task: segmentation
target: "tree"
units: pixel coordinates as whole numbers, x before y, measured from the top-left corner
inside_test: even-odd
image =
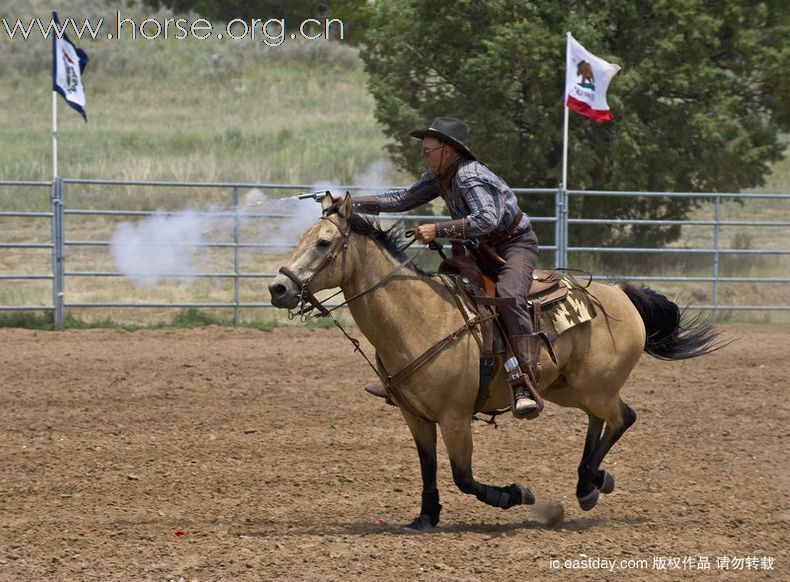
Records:
[[[566,30],[570,32],[593,53],[623,67],[610,86],[608,101],[616,120],[600,125],[571,111],[569,181],[571,188],[664,191],[737,191],[762,184],[770,163],[782,157],[777,131],[790,127],[788,24],[786,6],[778,1],[718,0],[610,0],[555,2],[531,2],[520,0],[378,0],[372,4],[362,55],[370,78],[369,87],[376,100],[376,116],[393,142],[390,151],[402,167],[417,172],[421,166],[416,145],[407,133],[438,115],[451,115],[466,120],[472,128],[471,144],[478,157],[513,186],[553,187],[560,181]],[[683,218],[698,202],[684,198],[647,198],[640,200],[584,197],[571,210],[586,217]],[[677,238],[680,227],[650,226],[616,229],[596,226],[581,230],[575,242],[602,244],[663,244]],[[523,206],[532,214],[552,214],[553,201],[526,201]]]

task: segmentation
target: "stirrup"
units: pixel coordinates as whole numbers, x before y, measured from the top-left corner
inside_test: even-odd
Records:
[[[374,396],[381,398],[387,398],[388,396],[387,392],[383,385],[379,382],[372,382],[364,385],[364,390],[368,393]]]
[[[386,389],[381,382],[370,382],[372,383],[365,384],[363,388],[368,393],[376,397],[380,398],[385,399],[386,403],[394,406],[395,404],[391,399]]]
[[[521,385],[511,387],[511,411],[514,417],[520,419],[534,419],[541,413],[544,408],[544,403],[538,392],[531,387],[528,374],[522,374],[521,381]],[[522,406],[517,406],[521,400]],[[530,403],[534,404],[533,407]]]
[[[514,414],[518,417],[524,416],[538,409],[539,405],[530,395],[528,391],[524,390],[520,390],[517,394],[514,395]]]

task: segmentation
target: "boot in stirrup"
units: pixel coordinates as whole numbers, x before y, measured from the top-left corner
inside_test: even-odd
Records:
[[[364,390],[368,393],[374,396],[385,399],[386,403],[394,406],[394,404],[390,398],[386,388],[385,388],[381,382],[374,382],[363,385]]]
[[[513,335],[510,339],[516,356],[506,362],[505,367],[508,374],[508,382],[513,390],[513,415],[518,418],[534,418],[543,410],[544,404],[538,393],[537,388],[539,384],[540,376],[538,360],[539,338],[532,334]]]

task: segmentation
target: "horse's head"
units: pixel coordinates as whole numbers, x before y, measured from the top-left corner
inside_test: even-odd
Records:
[[[347,195],[336,203],[328,193],[322,200],[322,215],[319,220],[303,233],[295,250],[269,286],[272,304],[276,307],[291,309],[295,308],[307,293],[312,294],[321,290],[341,286],[343,277],[342,266],[351,231],[349,223],[352,207],[351,197]]]

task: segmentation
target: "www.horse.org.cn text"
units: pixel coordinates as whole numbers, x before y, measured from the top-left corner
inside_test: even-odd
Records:
[[[114,22],[103,18],[78,20],[73,18],[66,18],[59,24],[52,19],[33,18],[26,20],[18,18],[1,18],[0,35],[4,34],[11,40],[26,40],[38,35],[47,40],[52,35],[61,39],[64,34],[72,35],[81,40],[96,40],[105,38],[109,40],[182,40],[189,39],[246,40],[258,42],[271,47],[280,46],[288,40],[345,40],[345,27],[343,21],[335,18],[306,18],[289,27],[285,18],[270,18],[234,19],[216,26],[206,18],[191,19],[176,17],[147,18],[139,20],[123,16],[120,11],[116,11]]]

